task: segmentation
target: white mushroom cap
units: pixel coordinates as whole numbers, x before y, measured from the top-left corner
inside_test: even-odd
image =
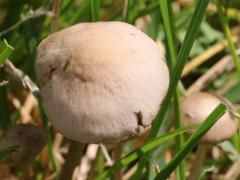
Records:
[[[184,126],[187,126],[199,124],[203,122],[207,117],[220,103],[224,103],[228,105],[217,96],[209,93],[201,92],[197,92],[199,93],[192,94],[185,98],[181,104],[182,120]],[[230,112],[232,111],[227,111],[213,126],[205,135],[202,140],[202,142],[209,143],[217,143],[230,138],[236,133],[238,127],[238,123],[237,118]]]
[[[41,93],[45,110],[53,126],[68,138],[84,143],[109,143],[118,142],[143,132],[146,127],[150,127],[158,111],[167,91],[169,82],[169,72],[162,53],[154,41],[133,26],[122,22],[99,22],[95,23],[81,23],[65,29],[50,36],[41,42],[37,50],[37,58],[35,66],[36,71],[41,87]]]

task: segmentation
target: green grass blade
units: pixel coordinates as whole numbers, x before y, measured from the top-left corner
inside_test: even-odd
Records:
[[[207,6],[209,2],[209,0],[199,0],[197,4],[192,18],[190,22],[190,24],[185,36],[184,40],[177,58],[176,65],[176,66],[173,71],[171,71],[171,66],[175,61],[175,52],[172,34],[171,24],[170,23],[167,3],[166,0],[159,0],[159,3],[164,23],[164,26],[168,44],[169,48],[170,58],[172,62],[171,64],[170,62],[170,72],[173,72],[171,76],[170,84],[168,92],[166,97],[161,106],[161,108],[157,115],[156,119],[153,124],[152,129],[149,135],[148,139],[151,140],[151,139],[156,137],[158,133],[158,131],[161,126],[163,121],[172,97],[174,94],[184,66],[187,60],[189,54],[194,42],[197,33],[206,11]],[[143,159],[139,162],[139,166],[136,173],[141,174],[142,171],[145,163]]]
[[[91,0],[91,9],[92,17],[92,21],[99,21],[100,19],[100,0]]]
[[[173,34],[172,32],[170,18],[168,8],[167,0],[159,0],[159,4],[162,17],[163,21],[164,28],[166,36],[167,43],[169,51],[170,61],[170,69],[172,69],[172,68],[176,62],[176,58],[175,47],[173,38]]]
[[[220,0],[216,0],[215,3],[217,7],[217,9],[219,16],[220,22],[224,31],[225,35],[229,45],[230,52],[232,56],[233,61],[236,68],[236,70],[239,76],[240,76],[240,58],[238,57],[237,50],[235,46],[232,38],[231,31],[228,24],[228,19],[227,15],[224,11]],[[239,147],[240,141],[240,133],[238,130],[238,132],[234,137],[233,142],[236,148],[239,150],[240,146]],[[240,125],[239,126],[240,128]]]
[[[127,155],[120,160],[118,161],[109,169],[105,171],[98,177],[97,176],[97,180],[105,179],[108,176],[113,174],[117,171],[121,169],[122,167],[126,166],[138,158],[143,154],[145,154],[150,151],[157,147],[160,144],[165,142],[177,136],[178,135],[195,128],[198,126],[190,126],[192,127],[182,128],[177,130],[166,135],[156,138],[155,138],[144,145],[140,148]]]
[[[176,63],[176,53],[175,42],[174,35],[173,37],[175,31],[174,26],[175,26],[174,15],[171,8],[172,8],[171,5],[168,5],[166,0],[159,0],[159,4],[164,26],[167,42],[170,60],[170,63],[169,61],[171,71],[169,72],[172,72],[172,70]],[[175,122],[175,127],[176,129],[181,128],[181,116],[179,104],[179,97],[178,88],[177,88],[175,93],[174,94],[174,102]],[[177,170],[177,179],[185,179],[185,169],[184,162],[181,162]],[[183,138],[182,134],[176,137],[176,151],[180,150],[183,145]]]
[[[217,0],[216,3],[217,9],[219,16],[221,24],[225,34],[227,40],[229,45],[230,50],[233,60],[234,63],[237,71],[240,76],[240,60],[238,56],[237,51],[234,45],[230,29],[228,23],[227,17],[225,15],[223,11],[223,9],[221,5],[221,1],[219,0]]]
[[[204,17],[209,1],[210,0],[198,0],[197,6],[196,7],[192,18],[188,29],[185,36],[184,40],[179,53],[177,57],[176,67],[174,69],[172,77],[170,83],[168,92],[166,97],[164,101],[161,106],[161,108],[154,122],[153,127],[148,138],[151,139],[157,136],[158,131],[163,121],[169,105],[172,97],[174,93],[181,75],[183,69],[186,62],[191,49],[198,31],[201,23]]]
[[[57,171],[58,168],[56,163],[54,154],[52,144],[52,139],[50,130],[49,126],[49,122],[44,112],[41,102],[39,102],[40,113],[43,126],[45,132],[47,136],[47,147],[49,159],[51,167],[54,172]]]
[[[174,95],[174,105],[175,119],[176,123],[175,121],[175,128],[177,129],[182,127],[181,116],[180,108],[179,95],[178,91],[177,89]],[[177,169],[177,179],[184,180],[185,178],[185,164],[183,160],[179,165]],[[180,135],[176,137],[176,152],[178,152],[182,147],[184,143],[184,138],[182,134],[180,134]]]
[[[8,128],[11,124],[10,114],[9,112],[8,103],[7,92],[7,88],[5,87],[1,87],[0,90],[0,99],[1,105],[0,112],[1,126],[4,129]],[[4,63],[7,58],[13,53],[14,49],[13,47],[9,45],[5,39],[4,40],[0,42],[0,65]],[[0,70],[0,80],[1,78],[1,81],[4,76],[4,72],[3,68],[1,69]]]
[[[0,42],[0,64],[3,64],[8,57],[13,53],[14,49],[13,47],[9,45],[5,39],[4,40]]]
[[[127,12],[128,6],[128,0],[124,0],[123,10],[122,17],[122,21],[126,21]]]
[[[217,121],[222,115],[226,112],[227,108],[224,104],[219,104],[215,109],[206,119],[201,125],[192,135],[187,141],[180,151],[174,156],[174,157],[168,164],[155,178],[157,180],[163,180],[167,179],[174,170],[181,162],[187,155],[187,154],[191,152],[191,151],[198,143],[201,139],[207,132]]]

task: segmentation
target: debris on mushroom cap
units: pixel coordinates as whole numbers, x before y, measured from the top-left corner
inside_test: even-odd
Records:
[[[11,164],[12,165],[17,166],[25,164],[33,160],[33,159],[40,151],[46,143],[46,137],[44,132],[39,128],[38,127],[31,124],[16,124],[18,125],[14,125],[7,130],[6,131],[0,138],[0,149],[5,149],[18,145],[20,146],[20,149],[16,151],[12,152],[6,160],[6,162]]]
[[[210,143],[217,143],[230,138],[236,133],[238,125],[238,121],[236,117],[232,114],[233,108],[232,104],[229,107],[229,102],[226,104],[226,101],[221,99],[215,95],[208,93],[203,92],[199,92],[199,93],[192,94],[190,95],[181,102],[182,121],[184,126],[187,126],[194,125],[202,123],[213,110],[221,103],[225,103],[230,109],[222,116],[206,134],[203,138],[201,142]]]
[[[95,23],[81,23],[65,29],[50,36],[41,42],[37,50],[37,59],[35,65],[36,72],[41,86],[41,94],[45,111],[54,127],[67,137],[74,140],[84,143],[112,143],[121,141],[140,133],[150,126],[158,111],[167,91],[169,82],[169,72],[162,53],[154,41],[142,32],[133,26],[126,23],[118,22],[99,22]]]

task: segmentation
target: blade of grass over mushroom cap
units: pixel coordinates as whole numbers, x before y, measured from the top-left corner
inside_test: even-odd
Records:
[[[123,167],[126,166],[131,163],[138,158],[143,154],[145,154],[157,147],[159,145],[163,143],[172,139],[178,135],[188,131],[196,128],[198,125],[196,126],[192,126],[185,128],[181,128],[170,133],[169,133],[166,135],[156,138],[153,139],[144,145],[140,148],[128,154],[118,161],[111,167],[107,170],[100,174],[97,178],[97,180],[105,179],[107,177],[113,174],[119,170]]]
[[[167,41],[168,39],[168,46],[170,57],[170,61],[172,65],[172,70],[176,63],[176,45],[175,47],[176,42],[176,38],[174,35],[176,34],[175,23],[175,19],[172,7],[172,3],[168,5],[166,0],[162,1],[159,0],[159,3],[164,23],[165,30]],[[174,96],[174,102],[173,102],[175,118],[175,128],[177,129],[182,127],[181,118],[180,105],[179,105],[180,98],[179,91],[180,90],[179,85],[176,89]],[[183,161],[179,166],[177,170],[177,179],[185,179],[185,166]],[[183,145],[184,141],[183,134],[180,134],[180,135],[176,137],[176,151],[180,150]],[[164,12],[167,11],[169,12]]]
[[[168,62],[169,69],[172,74],[173,70],[174,65],[175,67],[176,61],[176,52],[174,38],[174,16],[171,10],[171,5],[168,6],[167,1],[168,0],[158,0],[159,4],[164,27],[167,44],[168,51],[170,59],[169,64]],[[179,96],[178,89],[176,89],[174,96],[174,107],[175,113],[176,129],[180,128],[181,127],[181,123],[179,103]],[[141,173],[144,167],[143,162],[145,160],[141,160],[139,165],[137,171],[134,176],[134,179],[138,179],[141,177]],[[177,145],[176,149],[179,150],[183,144],[183,138],[181,133],[180,137],[176,137]],[[183,178],[185,175],[184,165],[182,162],[179,167],[178,175]]]
[[[150,140],[155,137],[157,136],[159,129],[161,126],[168,108],[171,101],[171,99],[174,94],[183,70],[185,64],[187,60],[189,54],[194,42],[197,33],[200,27],[200,25],[204,17],[209,1],[210,0],[198,0],[195,10],[186,33],[183,43],[176,59],[176,64],[174,68],[174,69],[170,75],[171,78],[169,88],[166,96],[161,106],[161,108],[157,115],[154,122],[150,133],[148,139]],[[139,165],[137,172],[140,176],[142,171],[145,166],[145,160],[140,160]],[[166,22],[168,20],[165,20],[164,26],[170,26],[166,28],[165,30],[169,31],[166,34],[167,36],[171,36],[171,32],[170,23]],[[167,12],[166,7],[167,7],[166,2],[162,2],[161,0],[159,2],[161,6],[160,5],[162,11],[163,9],[162,15],[166,10]],[[172,38],[168,38],[168,41],[171,42]],[[164,15],[163,18],[167,19]],[[172,57],[174,57],[174,54],[172,54]],[[170,51],[174,52],[173,50]]]
[[[100,0],[91,0],[91,7],[92,21],[99,21],[100,19]]]
[[[162,124],[169,105],[172,97],[174,93],[181,75],[183,68],[186,62],[191,49],[198,31],[201,23],[204,17],[209,1],[210,0],[198,0],[195,10],[187,31],[182,45],[179,53],[177,57],[177,61],[173,73],[171,77],[169,88],[167,95],[161,106],[161,108],[152,127],[153,127],[151,131],[148,139],[151,139],[157,136],[158,132],[159,129]]]
[[[201,126],[196,129],[196,130],[187,141],[180,151],[179,149],[177,154],[174,157],[163,170],[161,170],[159,174],[154,179],[163,180],[167,179],[174,170],[188,154],[198,143],[201,139],[208,131],[217,121],[222,115],[226,112],[227,108],[224,104],[219,104],[215,109],[206,119],[201,125]]]

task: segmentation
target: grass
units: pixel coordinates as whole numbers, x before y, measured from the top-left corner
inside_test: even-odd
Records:
[[[149,136],[149,140],[157,136],[158,131],[162,123],[169,104],[177,86],[179,80],[181,76],[182,71],[186,62],[187,62],[188,56],[193,45],[194,41],[195,38],[205,14],[205,12],[209,2],[208,0],[200,0],[196,6],[195,10],[190,22],[189,27],[186,33],[184,40],[177,57],[177,62],[172,75],[171,76],[169,88],[167,95],[164,101],[161,106],[161,109],[157,116],[156,120],[154,123],[153,127]]]
[[[11,124],[12,124],[10,119],[9,110],[7,106],[8,103],[6,91],[6,87],[2,87],[0,90],[0,102],[4,103],[0,109],[0,111],[1,125],[2,128],[5,129],[11,126]],[[0,42],[0,65],[2,65],[4,63],[6,59],[10,57],[14,50],[14,48],[8,44],[6,40],[4,38],[4,40]],[[0,78],[3,77],[4,77],[4,73],[2,69],[0,69]],[[0,83],[2,80],[1,78]]]
[[[183,128],[179,129],[166,135],[152,140],[147,143],[140,148],[128,154],[120,160],[114,164],[111,168],[104,172],[100,174],[100,175],[97,179],[99,180],[104,179],[109,176],[114,174],[115,172],[119,170],[125,166],[130,164],[131,163],[135,160],[139,158],[143,155],[147,153],[155,148],[161,144],[172,139],[178,135],[193,129],[197,127],[198,126],[191,126],[193,127]]]
[[[215,4],[216,2],[217,9],[219,16],[220,21],[225,34],[227,40],[229,45],[229,47],[233,60],[234,63],[238,73],[240,76],[240,59],[237,54],[237,51],[233,42],[233,41],[230,29],[228,23],[227,17],[223,10],[223,8],[221,2],[222,1],[216,1]]]
[[[224,31],[224,33],[228,42],[231,55],[232,55],[232,59],[236,68],[237,72],[240,78],[240,59],[237,53],[237,50],[234,44],[230,29],[228,23],[228,17],[226,15],[227,11],[226,9],[224,13],[223,7],[221,1],[215,1],[216,7],[217,5],[217,9],[219,16],[219,17],[222,27]],[[238,129],[238,133],[235,135],[234,140],[235,147],[240,151],[240,132]],[[240,124],[239,127],[240,129]]]
[[[57,166],[53,150],[52,138],[50,130],[49,123],[48,119],[44,111],[41,103],[39,103],[39,107],[41,115],[42,125],[43,123],[43,128],[47,136],[47,142],[48,140],[47,144],[48,156],[51,167],[54,172],[56,172],[58,170],[58,166]]]
[[[91,0],[91,7],[92,17],[92,21],[99,21],[100,19],[99,9],[100,7],[100,0]]]
[[[159,4],[165,32],[166,35],[165,35],[167,42],[168,51],[170,60],[169,63],[169,68],[172,75],[173,71],[174,66],[175,68],[176,62],[176,41],[174,37],[174,33],[176,33],[175,28],[175,23],[174,16],[172,13],[172,4],[168,5],[166,0],[159,0]],[[180,100],[179,91],[178,93],[179,89],[177,86],[175,93],[174,94],[174,103],[173,103],[175,115],[175,128],[177,129],[182,127],[181,122],[181,118],[180,105],[179,98]],[[184,162],[182,162],[177,169],[177,175],[180,179],[184,179],[185,177],[185,167]],[[179,151],[183,145],[183,135],[179,135],[176,139],[176,151]]]
[[[200,0],[197,4],[193,15],[187,31],[182,45],[180,49],[179,53],[177,57],[176,66],[175,66],[172,74],[170,74],[170,83],[168,91],[166,97],[161,106],[161,108],[153,124],[153,128],[152,128],[148,139],[150,140],[155,137],[157,136],[159,129],[160,128],[162,124],[169,105],[171,101],[171,99],[174,94],[175,93],[178,82],[181,76],[181,73],[186,62],[189,54],[194,42],[194,40],[196,36],[196,32],[198,32],[201,22],[202,21],[205,14],[206,9],[209,2],[208,0]],[[168,39],[169,45],[171,50],[170,51],[171,56],[169,56],[173,58],[174,61],[175,50],[174,52],[172,33],[171,32],[169,20],[165,17],[166,30]],[[166,2],[160,1],[160,6],[161,8],[165,13],[167,17],[168,15],[167,11],[166,13],[167,6]],[[144,161],[140,161],[141,166],[140,164],[138,170],[136,174],[140,175],[143,169],[145,163]]]
[[[210,70],[210,67],[216,63],[229,52],[232,58],[235,69],[228,70],[220,69],[221,75],[210,81],[204,90],[210,92],[218,92],[223,96],[230,97],[236,108],[240,112],[239,100],[240,94],[237,90],[240,88],[240,61],[238,53],[240,44],[233,42],[233,37],[239,38],[238,32],[240,28],[238,24],[239,17],[231,14],[232,12],[236,14],[240,13],[240,5],[233,0],[227,2],[219,0],[213,0],[208,8],[209,0],[196,0],[188,5],[188,1],[158,0],[151,1],[147,0],[118,0],[114,1],[102,0],[86,0],[82,1],[70,0],[61,0],[60,15],[58,19],[59,29],[81,22],[112,21],[124,21],[137,26],[157,42],[165,47],[166,58],[170,73],[170,83],[167,95],[153,124],[150,134],[122,143],[123,152],[120,159],[116,161],[112,167],[106,167],[103,153],[98,151],[95,160],[91,161],[91,178],[96,179],[102,179],[113,178],[117,173],[121,177],[128,175],[131,180],[138,179],[166,179],[170,174],[174,174],[177,180],[187,179],[188,171],[195,153],[192,149],[198,144],[200,140],[209,129],[221,116],[226,110],[225,105],[219,105],[206,119],[203,123],[195,127],[183,128],[181,124],[181,102],[187,94],[187,89],[182,88],[191,86],[202,74]],[[37,82],[34,70],[35,49],[42,39],[50,34],[52,17],[48,13],[52,6],[52,1],[48,0],[36,2],[32,0],[25,2],[4,0],[1,6],[3,14],[0,18],[0,35],[1,39],[0,48],[0,83],[8,78],[7,74],[2,66],[6,59],[10,59],[16,66],[27,74],[33,81]],[[68,140],[61,141],[59,151],[53,153],[53,147],[58,143],[52,138],[56,133],[50,125],[41,105],[33,106],[29,112],[30,122],[36,124],[45,131],[48,141],[46,148],[47,152],[43,152],[29,165],[34,178],[39,180],[48,178],[62,170],[59,157],[66,157],[61,151],[68,148]],[[23,123],[22,109],[26,106],[28,92],[13,81],[10,80],[6,86],[0,86],[0,134],[13,124],[18,123]],[[205,179],[211,179],[211,173],[216,177],[224,177],[223,171],[228,171],[235,162],[230,152],[235,152],[234,158],[238,156],[240,139],[237,133],[233,141],[227,141],[228,145],[218,151],[225,156],[221,159],[213,159],[211,155],[203,166],[203,170],[212,165],[217,164],[216,168],[208,174],[203,175]],[[185,66],[191,59],[204,53],[207,50],[225,38],[229,44],[228,48],[210,58],[203,64],[195,68],[185,77],[180,77]],[[32,17],[26,21],[22,20],[29,12],[33,13],[40,7],[46,8],[46,14]],[[18,150],[14,147],[0,150],[0,159],[8,158],[12,151]],[[184,132],[195,129],[191,137],[184,141]],[[22,171],[17,169],[12,175],[20,178]],[[214,5],[218,11],[211,10]],[[5,33],[9,27],[15,27]]]
[[[227,108],[224,104],[219,104],[215,109],[206,119],[201,125],[192,135],[186,142],[184,145],[178,152],[175,156],[168,164],[165,168],[161,170],[161,172],[154,178],[156,179],[163,180],[167,179],[174,170],[187,155],[198,143],[201,139],[207,132],[217,121],[222,115],[226,112]]]

